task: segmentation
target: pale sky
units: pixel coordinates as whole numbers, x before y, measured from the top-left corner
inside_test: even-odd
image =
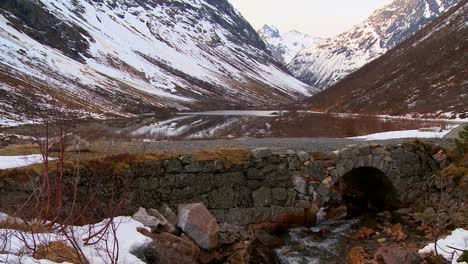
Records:
[[[375,10],[384,6],[392,2],[392,0],[229,0],[242,14],[252,25],[256,29],[261,28],[264,24],[273,25],[283,31],[287,31],[295,29],[313,36],[328,37],[336,35],[349,29],[353,26],[361,22]]]

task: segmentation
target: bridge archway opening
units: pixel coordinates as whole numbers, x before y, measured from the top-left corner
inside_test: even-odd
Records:
[[[399,201],[397,193],[393,185],[384,172],[376,168],[370,167],[360,167],[353,169],[344,175],[343,175],[340,181],[338,182],[343,201],[347,207],[348,211],[348,217],[354,217],[370,211],[377,211],[392,210],[399,207]]]

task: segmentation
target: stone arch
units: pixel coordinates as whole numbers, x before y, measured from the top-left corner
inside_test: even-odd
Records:
[[[370,206],[381,211],[394,209],[400,207],[399,193],[391,181],[383,171],[374,167],[368,167],[364,166],[360,167],[354,168],[341,177],[340,181],[337,184],[342,197],[343,201],[348,207],[348,213],[352,215],[361,213],[368,210]]]
[[[390,154],[384,147],[380,146],[377,147],[369,145],[365,145],[361,146],[356,146],[349,148],[343,149],[338,152],[338,158],[336,168],[331,173],[333,181],[332,183],[335,184],[347,173],[354,169],[362,167],[370,167],[382,171],[395,185],[395,182],[398,178],[398,170],[395,168],[393,160],[390,155]]]

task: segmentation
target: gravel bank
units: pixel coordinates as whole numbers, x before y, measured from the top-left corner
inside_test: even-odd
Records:
[[[128,145],[126,152],[136,153],[145,152],[174,152],[185,151],[208,150],[219,148],[239,148],[252,149],[260,147],[291,149],[297,151],[301,150],[309,152],[330,152],[347,146],[347,145],[372,142],[384,145],[391,144],[397,144],[415,140],[413,139],[398,139],[375,141],[366,141],[349,139],[329,138],[243,138],[242,139],[224,140],[208,140],[186,141],[169,141],[147,142],[133,142]],[[439,145],[446,147],[453,145],[453,141],[449,139],[421,139],[424,141]]]

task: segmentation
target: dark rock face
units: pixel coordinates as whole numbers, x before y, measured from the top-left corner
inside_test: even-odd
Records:
[[[73,59],[84,62],[83,57],[89,57],[88,49],[90,44],[86,38],[92,40],[91,36],[83,29],[77,26],[68,24],[49,12],[44,7],[40,2],[29,0],[4,0],[0,2],[0,14],[3,14],[17,30],[24,32],[32,38],[41,43],[57,49]]]

